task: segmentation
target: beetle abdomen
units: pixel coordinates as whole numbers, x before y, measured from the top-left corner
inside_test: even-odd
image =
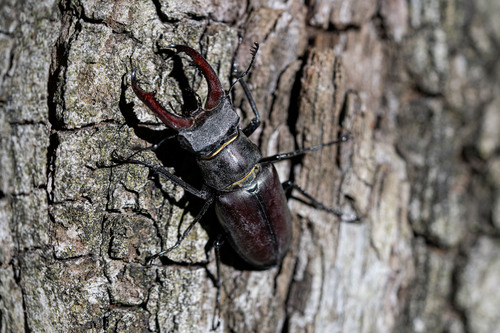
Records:
[[[251,186],[239,188],[233,191],[219,193],[216,200],[216,213],[234,249],[245,261],[258,268],[266,268],[280,263],[289,247],[292,237],[291,215],[287,205],[287,201],[276,171],[272,164],[266,163],[260,165],[260,170]]]

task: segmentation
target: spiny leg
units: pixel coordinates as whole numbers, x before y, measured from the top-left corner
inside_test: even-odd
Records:
[[[199,198],[205,200],[210,200],[213,196],[211,192],[204,190],[199,190],[195,188],[178,177],[174,175],[162,167],[156,166],[152,164],[142,161],[130,158],[126,158],[121,156],[116,155],[112,157],[114,161],[122,164],[126,163],[142,165],[147,167],[155,173],[163,176],[190,193]],[[132,156],[136,155],[134,153]]]
[[[259,162],[271,162],[269,163],[278,162],[287,159],[293,158],[293,157],[305,154],[309,152],[315,151],[331,145],[341,143],[349,140],[350,136],[347,134],[341,137],[340,139],[314,146],[306,148],[299,149],[295,151],[291,152],[278,154],[261,158]]]
[[[155,151],[164,143],[168,140],[169,140],[175,137],[177,135],[171,135],[162,139],[157,143],[152,145],[152,146],[145,147],[132,149],[136,151],[128,157],[126,158],[117,155],[116,151],[113,152],[113,159],[117,162],[122,163],[126,163],[134,157],[139,154],[146,151]]]
[[[213,315],[212,322],[212,331],[215,331],[220,325],[221,320],[220,307],[220,290],[221,286],[220,279],[220,248],[223,243],[222,236],[220,233],[214,243],[214,248],[216,263],[216,302]]]
[[[250,122],[243,130],[243,133],[247,136],[251,135],[261,124],[260,117],[258,110],[250,90],[244,78],[249,72],[254,63],[258,49],[259,49],[259,43],[255,43],[251,50],[252,58],[250,64],[244,72],[237,72],[236,79],[230,87],[229,92],[230,92],[236,83],[239,81],[249,102],[252,110],[254,114],[254,118]]]
[[[189,234],[193,228],[200,220],[205,214],[208,209],[211,205],[213,203],[214,197],[209,197],[205,202],[201,210],[195,218],[188,227],[179,238],[175,244],[169,248],[158,253],[154,255],[150,258],[149,263],[151,264],[153,260],[177,248],[182,242]]]
[[[285,192],[294,189],[298,191],[303,195],[309,200],[311,205],[317,208],[334,214],[340,217],[343,221],[348,222],[356,222],[360,219],[354,214],[350,214],[334,208],[328,207],[323,204],[317,200],[311,195],[306,191],[298,185],[289,180],[282,183],[283,188]],[[278,154],[266,157],[260,159],[260,164],[265,162],[270,163],[278,162],[283,160],[288,159],[321,149],[328,146],[344,142],[350,139],[350,134],[345,134],[340,139],[321,144],[314,146],[306,148],[299,149],[295,151],[287,153]]]
[[[282,183],[283,188],[285,192],[289,190],[293,190],[293,189],[297,190],[309,200],[311,205],[317,208],[334,214],[341,218],[343,222],[355,223],[359,221],[359,218],[355,214],[347,213],[335,208],[328,207],[323,204],[317,200],[305,190],[298,185],[289,180]]]
[[[172,174],[165,169],[143,161],[127,158],[117,156],[113,156],[113,160],[114,160],[120,163],[128,163],[142,165],[147,167],[155,173],[163,176],[183,188],[190,193],[199,198],[205,200],[204,204],[201,210],[195,218],[173,246],[154,255],[150,258],[149,263],[151,264],[153,260],[177,248],[189,234],[193,228],[205,214],[208,209],[214,201],[214,195],[210,191],[204,190],[198,190],[178,177]]]
[[[260,117],[259,113],[254,100],[252,96],[249,88],[245,80],[241,79],[240,82],[246,95],[249,102],[252,110],[255,116],[250,122],[243,130],[243,133],[247,136],[251,135],[260,125],[261,124]]]

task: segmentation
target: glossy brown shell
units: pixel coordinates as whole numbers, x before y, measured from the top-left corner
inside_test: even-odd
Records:
[[[256,268],[264,268],[276,265],[281,262],[289,247],[292,239],[292,232],[291,215],[287,205],[287,200],[275,168],[271,163],[265,163],[260,166],[260,171],[251,187],[240,188],[231,192],[223,192],[218,195],[216,201],[216,213],[233,247],[241,257]]]

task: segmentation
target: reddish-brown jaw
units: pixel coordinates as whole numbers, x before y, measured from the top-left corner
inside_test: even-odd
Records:
[[[131,82],[133,90],[138,97],[169,127],[177,131],[191,127],[194,123],[194,120],[191,118],[186,118],[178,116],[169,112],[162,107],[155,98],[153,93],[142,90],[138,85],[136,77],[136,69],[133,70]]]
[[[184,52],[189,55],[192,59],[194,64],[198,66],[206,80],[207,81],[208,89],[207,99],[205,105],[205,110],[209,111],[215,108],[220,104],[221,100],[224,95],[224,91],[216,73],[210,65],[198,52],[191,48],[187,46],[181,45],[170,45],[169,48],[175,48],[179,52]]]
[[[188,46],[178,45],[172,45],[168,46],[175,49],[179,52],[184,52],[190,56],[193,62],[201,71],[207,82],[208,90],[207,98],[204,109],[199,110],[190,117],[182,117],[169,112],[162,107],[155,98],[153,93],[142,90],[138,85],[136,74],[136,69],[133,70],[131,81],[133,90],[138,97],[169,127],[178,132],[196,125],[196,120],[200,121],[207,117],[209,112],[219,106],[224,96],[224,91],[215,72],[208,62],[196,51]]]

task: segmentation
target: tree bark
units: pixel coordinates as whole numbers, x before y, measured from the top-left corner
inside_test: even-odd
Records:
[[[186,44],[201,52],[217,72],[225,89],[231,87],[233,62],[241,71],[249,64],[251,46],[258,41],[260,48],[248,81],[264,124],[251,136],[265,156],[327,142],[349,132],[350,141],[276,164],[281,180],[292,179],[325,205],[359,216],[360,223],[347,223],[337,216],[308,205],[300,195],[292,195],[288,203],[293,215],[294,240],[281,266],[259,271],[244,266],[227,243],[222,247],[220,332],[500,332],[498,277],[500,273],[500,110],[499,85],[500,5],[490,0],[360,1],[248,1],[243,3],[211,0],[167,1],[9,0],[0,5],[0,167],[0,332],[57,332],[104,331],[201,332],[210,330],[215,306],[216,265],[212,245],[219,230],[215,214],[210,211],[176,250],[149,266],[147,258],[174,244],[202,207],[202,202],[140,165],[113,163],[112,154],[127,156],[171,134],[130,90],[131,70],[138,68],[141,87],[156,94],[161,103],[183,113],[197,107],[196,95],[206,96],[206,83],[185,59],[168,51],[168,44]],[[166,168],[200,189],[202,183],[190,155],[180,150],[175,140],[169,140],[157,150],[140,152],[141,159]],[[230,92],[244,127],[253,114],[238,84]],[[197,93],[186,93],[187,84]]]

